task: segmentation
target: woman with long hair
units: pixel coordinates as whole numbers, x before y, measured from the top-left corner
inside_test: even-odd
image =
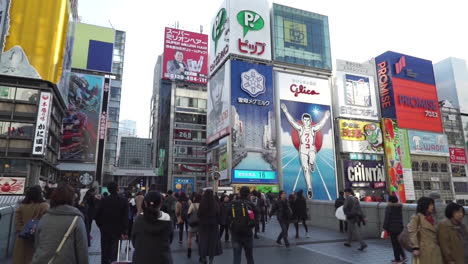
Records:
[[[42,217],[44,213],[48,210],[49,206],[45,201],[42,195],[42,191],[40,185],[30,187],[26,192],[26,195],[21,204],[16,210],[15,217],[15,228],[17,236],[15,242],[14,250],[13,255],[13,264],[27,264],[31,263],[32,258],[34,250],[34,240],[30,240],[24,239],[18,236],[18,235],[23,229],[25,225],[33,219],[38,220]]]
[[[400,242],[398,241],[398,237],[403,230],[404,229],[402,211],[402,204],[398,202],[398,197],[392,195],[388,198],[389,202],[386,208],[383,229],[387,231],[391,239],[392,246],[394,254],[395,259],[392,263],[397,264],[406,263],[406,255],[404,251],[401,246]]]
[[[188,211],[190,207],[191,202],[188,198],[186,194],[183,192],[179,194],[179,199],[177,203],[176,204],[176,208],[175,212],[177,219],[177,224],[179,231],[179,244],[183,244],[183,239],[184,225],[188,237],[188,222],[187,224]]]
[[[412,216],[408,225],[408,229],[413,255],[413,263],[430,264],[438,264],[443,263],[440,249],[437,237],[437,232],[436,221],[433,216],[434,208],[434,199],[426,197],[421,197],[417,203],[417,214]]]
[[[199,223],[198,232],[199,230],[199,250],[200,262],[206,263],[206,257],[209,257],[209,264],[213,263],[214,257],[222,254],[222,250],[219,233],[220,213],[220,209],[219,205],[216,201],[212,190],[206,190],[203,195],[198,211]]]
[[[196,236],[198,232],[198,227],[199,223],[189,223],[188,231],[187,250],[187,257],[191,259],[192,247],[192,240],[193,236]],[[198,212],[200,204],[202,197],[199,193],[195,193],[193,197],[193,201],[188,210],[188,215],[190,220],[192,214],[196,214],[198,217]]]
[[[303,191],[302,189],[297,192],[295,201],[293,203],[293,207],[292,207],[294,218],[294,223],[296,231],[296,238],[299,238],[299,222],[303,222],[302,223],[305,229],[306,234],[305,237],[308,238],[308,228],[306,223],[307,217],[307,209],[306,200],[304,196],[303,195]]]
[[[144,264],[171,264],[173,263],[170,246],[173,234],[173,226],[170,216],[166,213],[160,210],[163,200],[161,194],[156,191],[151,191],[145,195],[142,206],[143,212],[135,218],[131,239],[135,250],[133,256],[133,263]]]

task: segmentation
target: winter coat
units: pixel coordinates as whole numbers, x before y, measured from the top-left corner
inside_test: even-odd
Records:
[[[48,210],[49,206],[46,202],[42,203],[38,203],[22,204],[16,209],[15,216],[15,229],[17,235],[23,229],[24,225],[28,223],[33,217],[36,218],[41,219],[44,213]],[[31,263],[32,258],[34,251],[34,242],[29,240],[25,240],[17,236],[15,242],[13,254],[13,264],[27,264]]]
[[[213,214],[207,215],[202,211],[198,210],[199,224],[198,226],[199,240],[198,248],[200,257],[218,256],[223,253],[219,232],[220,212],[219,210],[214,216]]]
[[[279,200],[275,203],[274,203],[273,207],[270,213],[270,217],[276,213],[276,214],[278,221],[289,221],[290,218],[291,220],[292,214],[292,209],[291,209],[288,201],[286,200]]]
[[[442,258],[441,252],[437,238],[437,228],[425,219],[425,216],[419,213],[417,215],[413,215],[410,221],[407,225],[409,234],[411,246],[413,248],[419,248],[420,255],[419,257],[420,263],[425,264],[439,264],[443,263]],[[413,261],[414,259],[417,257],[413,257]]]
[[[221,213],[220,220],[220,224],[224,226],[228,224],[228,216],[231,209],[231,206],[229,202],[224,202],[220,203],[220,215]]]
[[[349,196],[344,200],[343,210],[348,220],[354,220],[363,221],[361,220],[365,218],[365,215],[362,210],[360,204],[359,200],[354,196]]]
[[[101,231],[107,234],[119,237],[123,234],[127,234],[129,222],[128,215],[129,206],[128,205],[127,199],[123,198],[116,194],[112,194],[107,197],[103,198],[99,204],[96,214],[96,222]]]
[[[143,208],[144,195],[138,195],[135,197],[135,201],[137,210],[137,215],[141,215],[139,214],[143,213],[143,209],[142,206]]]
[[[185,220],[184,220],[182,216],[183,216],[183,211],[182,213],[183,207],[182,202],[178,201],[176,204],[175,214],[177,218],[177,223],[179,224],[184,223]],[[190,200],[189,200],[184,203],[187,203],[187,207],[190,208],[191,202]]]
[[[307,211],[306,200],[304,199],[296,199],[293,204],[293,208],[292,208],[294,216],[296,217],[293,217],[299,220],[306,220],[307,218]]]
[[[235,203],[245,203],[246,207],[249,209],[253,210],[255,219],[257,222],[260,218],[260,212],[258,208],[249,200],[240,198],[239,200],[232,201],[228,206],[228,225],[230,226],[230,230],[233,237],[237,239],[253,239],[253,232],[251,228],[247,228],[246,230],[233,230],[231,227],[233,220],[234,217],[232,211],[232,207],[235,206]]]
[[[402,212],[402,204],[400,203],[388,203],[388,204],[385,211],[385,217],[383,227],[383,229],[389,232],[390,234],[395,235],[399,235],[403,230],[404,229]]]
[[[438,225],[437,235],[441,250],[443,258],[446,263],[454,262],[456,264],[462,264],[467,263],[465,257],[464,241],[462,240],[468,238],[468,229],[462,224],[458,225],[454,225],[451,220],[447,219]],[[464,232],[465,236],[461,238],[459,231]]]
[[[52,258],[70,226],[75,216],[78,216],[75,227],[66,240],[61,250],[55,257],[54,263],[81,264],[88,264],[88,243],[86,229],[83,215],[77,208],[67,205],[61,205],[48,210],[39,223],[35,241],[35,251],[31,264],[41,264],[48,263]]]
[[[154,222],[150,222],[144,218],[143,214],[138,215],[134,222],[132,232],[132,243],[135,249],[133,256],[133,263],[144,264],[172,264],[173,262],[171,254],[170,241],[172,241],[173,229],[171,218],[167,213],[161,212],[161,216]]]
[[[344,205],[345,199],[344,197],[340,197],[336,199],[335,202],[335,210]]]

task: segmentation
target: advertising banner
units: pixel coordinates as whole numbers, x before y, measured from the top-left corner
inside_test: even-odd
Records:
[[[397,119],[398,125],[402,128],[413,129],[443,133],[441,116],[432,63],[431,61],[417,58],[389,51],[379,56],[375,60],[377,69],[380,95],[380,103],[382,111],[382,117]]]
[[[19,195],[24,194],[26,179],[25,177],[0,177],[0,195]]]
[[[236,54],[244,57],[248,57],[270,61],[271,57],[270,22],[270,9],[269,2],[265,0],[249,1],[251,0],[225,0],[220,9],[219,9],[211,23],[210,54],[210,74],[214,73],[216,70],[228,56],[230,54]]]
[[[230,117],[229,111],[230,107],[230,68],[230,62],[228,61],[223,66],[210,80],[208,85],[207,124],[207,144],[208,144],[230,133],[230,125],[229,127]]]
[[[275,117],[273,105],[273,93],[272,67],[233,60],[231,64],[231,134],[233,179],[236,174],[245,182],[251,182],[246,176],[258,177],[261,178],[261,175],[276,175],[277,166],[276,133]],[[248,173],[241,172],[239,171],[248,171]]]
[[[249,188],[251,192],[255,190],[258,191],[260,191],[266,194],[270,192],[273,193],[279,193],[279,186],[277,185],[266,185],[248,184],[233,184],[232,187],[234,188],[235,192],[235,193],[239,193],[241,188],[244,186],[249,187]]]
[[[383,140],[381,127],[379,123],[361,121],[340,119],[339,124],[341,145],[341,149],[343,152],[364,153],[379,154],[383,154]]]
[[[403,172],[403,179],[405,191],[406,199],[408,201],[416,201],[416,195],[415,193],[413,177],[411,160],[409,142],[407,130],[403,129],[399,129],[400,139],[400,154],[402,162]]]
[[[331,62],[330,44],[329,35],[328,17],[310,12],[289,7],[277,4],[273,4],[273,54],[274,60],[295,64],[299,64],[307,66],[331,71],[332,67]]]
[[[163,78],[165,79],[178,80],[197,83],[205,84],[207,83],[208,69],[207,63],[208,55],[208,35],[166,27],[165,32],[164,54],[163,61]]]
[[[281,139],[283,179],[284,189],[288,194],[301,189],[311,198],[319,200],[336,200],[336,189],[335,158],[333,142],[333,135],[330,108],[331,97],[329,84],[327,80],[276,72],[275,77],[275,84],[280,95],[281,119]]]
[[[40,1],[16,0],[12,1],[0,1],[0,9],[7,12],[0,14],[0,27],[2,38],[0,41],[3,49],[0,61],[0,74],[40,79],[46,80],[51,82],[57,84],[61,78],[68,26],[69,12],[70,12],[69,1],[57,0],[49,0],[46,5]]]
[[[449,148],[450,156],[450,163],[453,163],[466,164],[467,162],[466,152],[464,148]]]
[[[35,155],[43,155],[46,153],[48,136],[51,108],[52,102],[53,104],[52,94],[48,92],[41,92],[38,109],[38,114],[36,120],[36,127],[34,137],[33,147],[32,154]]]
[[[425,155],[438,156],[442,156],[449,157],[448,140],[446,134],[441,134],[425,132],[412,130],[408,130],[409,143],[410,149],[411,154]]]
[[[373,189],[386,188],[385,169],[384,163],[380,161],[361,161],[343,160],[343,168],[346,185],[346,187],[357,188],[371,188]]]
[[[174,184],[173,189],[175,193],[183,192],[187,194],[190,194],[195,191],[194,190],[195,186],[195,182],[193,178],[176,178],[178,177],[174,178]]]
[[[227,180],[228,178],[228,165],[229,159],[228,154],[229,156],[228,147],[228,137],[225,137],[220,140],[218,145],[210,152],[212,156],[208,158],[210,166],[211,166],[210,170],[213,171],[218,171],[220,174],[220,180]]]
[[[70,79],[70,88],[68,98],[69,105],[63,123],[63,141],[60,148],[60,159],[64,161],[96,162],[96,157],[98,134],[98,129],[99,125],[104,84],[104,77],[93,75],[76,73],[72,73]]]
[[[336,85],[335,108],[335,112],[338,117],[358,118],[360,119],[379,120],[378,107],[374,82],[374,74],[375,70],[371,64],[363,64],[346,61],[337,60]]]

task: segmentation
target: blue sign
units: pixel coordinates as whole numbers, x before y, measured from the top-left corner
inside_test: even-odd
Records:
[[[410,150],[410,154],[428,155],[437,156],[443,156],[448,157],[449,153],[448,140],[446,135],[444,134],[425,132],[412,130],[408,130],[408,135]]]
[[[194,192],[195,183],[193,178],[174,178],[174,192],[179,192],[190,193]]]
[[[245,170],[233,170],[232,176],[233,174],[232,181],[234,183],[278,183],[276,171],[267,171]]]

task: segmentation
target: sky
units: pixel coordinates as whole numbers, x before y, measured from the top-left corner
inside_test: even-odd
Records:
[[[339,0],[316,1],[308,0],[274,0],[273,2],[325,15],[329,18],[332,60],[340,59],[358,62],[362,62],[389,50],[438,62],[448,57],[455,57],[468,60],[468,36],[467,32],[468,22],[468,2],[464,0],[438,1],[428,0],[394,0],[390,1],[358,0],[351,1]],[[130,119],[137,121],[137,133],[139,137],[149,137],[150,101],[152,95],[154,67],[158,56],[163,53],[164,39],[164,28],[179,23],[179,28],[199,32],[202,25],[205,35],[210,31],[210,22],[217,12],[223,0],[173,0],[169,1],[153,0],[78,0],[80,22],[114,28],[118,30],[126,31],[126,42],[120,120]]]

